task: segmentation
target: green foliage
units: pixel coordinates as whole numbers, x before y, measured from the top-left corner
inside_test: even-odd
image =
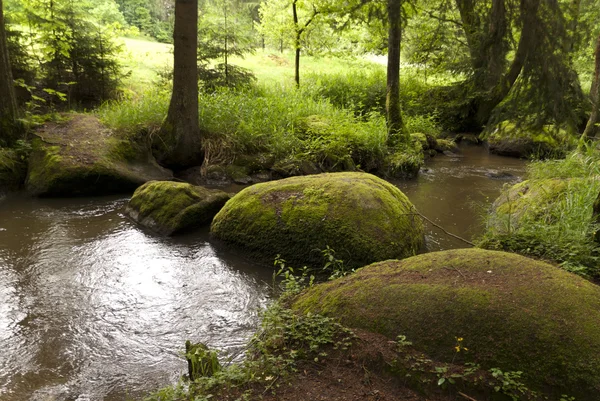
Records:
[[[186,349],[185,353],[185,357],[188,362],[188,373],[189,379],[193,381],[202,377],[208,377],[213,376],[222,369],[218,359],[218,354],[216,350],[212,350],[202,343],[193,344],[188,340],[185,344]]]
[[[248,7],[236,0],[215,0],[211,2],[206,2],[201,11],[198,30],[198,45],[199,79],[204,89],[213,90],[218,86],[233,87],[247,87],[255,82],[254,76],[249,70],[231,64],[229,60],[232,56],[242,57],[246,54],[253,51],[255,43],[252,19]],[[217,61],[216,65],[212,64]]]
[[[297,372],[299,364],[306,362],[318,364],[327,359],[329,350],[348,350],[356,336],[350,330],[342,326],[333,319],[314,314],[302,315],[296,314],[281,302],[275,300],[261,315],[261,327],[248,343],[245,360],[238,364],[230,364],[214,371],[212,375],[200,375],[186,387],[182,384],[162,389],[144,400],[149,401],[199,400],[218,399],[221,391],[233,388],[238,388],[243,400],[254,392],[263,394],[274,388],[279,386],[279,382]],[[205,351],[201,351],[202,357],[209,361],[216,361],[214,350],[209,356]]]
[[[37,73],[35,78],[42,83],[34,86],[41,88],[34,95],[44,99],[59,92],[66,94],[67,104],[76,103],[87,105],[96,103],[116,96],[120,77],[120,68],[115,56],[121,50],[115,41],[115,29],[118,29],[118,23],[107,23],[113,18],[107,10],[98,10],[99,5],[89,1],[49,0],[28,0],[20,4],[20,8],[13,13],[11,19],[11,23],[25,25],[30,29],[17,36],[21,47],[25,46],[30,52],[28,61],[21,61],[21,70],[26,66],[33,66]],[[18,74],[26,84],[31,84],[32,77],[25,74]]]
[[[123,17],[127,24],[138,29],[142,33],[163,42],[172,42],[174,23],[174,2],[167,2],[159,0],[115,0]]]
[[[600,182],[596,179],[600,173],[600,158],[596,151],[579,150],[572,153],[563,160],[538,161],[530,164],[529,175],[531,185],[539,185],[542,192],[528,200],[524,196],[512,201],[507,189],[498,200],[508,199],[503,207],[495,210],[487,219],[486,232],[480,241],[480,246],[491,249],[502,249],[559,262],[564,269],[589,277],[599,277],[600,245],[593,239],[599,227],[592,213],[592,207],[600,191]],[[554,182],[558,186],[554,190],[550,184]],[[525,212],[520,211],[523,206],[527,208]]]

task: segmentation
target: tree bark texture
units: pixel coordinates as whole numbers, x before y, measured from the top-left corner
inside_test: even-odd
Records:
[[[494,109],[508,94],[516,81],[522,70],[529,52],[535,46],[535,28],[537,23],[537,15],[540,3],[540,0],[521,0],[521,36],[512,62],[509,68],[497,81],[494,87],[488,89],[491,91],[485,96],[477,100],[477,122],[481,125],[485,125],[488,121]],[[505,57],[505,53],[500,56]]]
[[[157,157],[160,163],[177,170],[202,164],[202,156],[201,139],[198,118],[198,83],[197,60],[197,48],[198,0],[176,0],[175,7],[173,91],[166,119],[161,127],[160,136],[155,143],[159,149]]]
[[[600,123],[600,34],[597,39],[595,54],[595,67],[593,80],[590,92],[590,97],[592,104],[592,111],[582,136],[583,139],[595,137],[599,130],[597,124]]]
[[[3,2],[0,0],[0,141],[7,143],[13,142],[17,133],[17,124],[18,110],[15,97],[14,86],[6,38],[5,26],[3,12]]]
[[[387,6],[388,12],[388,51],[387,74],[387,88],[386,105],[388,132],[388,145],[393,146],[404,141],[403,124],[400,100],[400,59],[402,32],[401,19],[401,0],[388,0]]]

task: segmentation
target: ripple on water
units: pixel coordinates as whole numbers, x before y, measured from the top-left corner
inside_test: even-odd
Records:
[[[202,342],[233,353],[243,345],[256,327],[258,310],[267,300],[266,269],[248,265],[242,269],[231,267],[241,263],[216,252],[209,242],[206,233],[172,239],[155,237],[130,223],[119,213],[125,200],[17,200],[11,205],[8,198],[0,212],[0,220],[5,231],[0,232],[0,347],[7,352],[0,356],[0,398],[7,401],[30,399],[91,399],[120,400],[129,395],[141,394],[173,381],[186,367],[179,353],[186,339]]]

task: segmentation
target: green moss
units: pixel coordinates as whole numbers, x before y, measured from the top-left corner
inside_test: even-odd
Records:
[[[184,183],[165,181],[152,181],[143,185],[136,190],[129,202],[126,212],[136,221],[160,233],[168,235],[198,227],[209,223],[215,215],[229,199],[229,195],[222,191],[209,189]]]
[[[456,144],[453,140],[449,139],[436,139],[436,150],[439,152],[449,151],[454,152],[457,148]]]
[[[419,218],[410,214],[413,207],[404,194],[394,186],[374,176],[363,173],[332,173],[293,178],[253,185],[238,193],[216,216],[211,227],[212,233],[217,237],[244,247],[271,261],[278,253],[294,266],[322,266],[321,250],[329,246],[336,251],[336,255],[350,267],[356,267],[378,260],[406,257],[415,253],[423,245],[423,228]]]
[[[414,149],[407,150],[405,149],[387,155],[384,161],[384,165],[383,172],[386,177],[397,178],[415,178],[424,163],[424,155],[421,149],[414,150]]]
[[[535,219],[546,211],[558,198],[563,196],[571,185],[576,185],[575,181],[570,184],[570,180],[554,179],[545,179],[543,180],[527,180],[517,184],[506,190],[502,194],[494,203],[492,207],[492,212],[493,218],[488,218],[488,228],[495,232],[508,232],[516,229],[525,221]]]
[[[93,115],[75,114],[67,121],[48,124],[38,132],[37,137],[33,140],[26,183],[27,190],[34,195],[45,196],[69,196],[107,194],[130,192],[145,182],[154,179],[168,179],[172,177],[171,173],[157,165],[143,146],[127,139],[120,137],[105,127]]]
[[[521,370],[530,388],[538,390],[550,389],[551,395],[572,394],[579,400],[596,400],[600,385],[600,288],[576,276],[544,263],[513,254],[475,249],[466,249],[425,254],[400,261],[388,261],[370,265],[347,277],[312,287],[295,301],[294,308],[305,313],[320,313],[340,319],[344,325],[380,333],[392,339],[401,333],[414,343],[415,348],[441,361],[461,363],[476,362],[486,369],[497,367],[505,371]],[[455,353],[456,337],[462,337],[469,352]]]
[[[488,142],[491,152],[511,156],[526,158],[535,157],[539,158],[556,157],[564,157],[569,149],[572,149],[576,144],[575,138],[563,129],[558,129],[552,125],[546,125],[537,130],[520,127],[513,122],[505,121],[497,125],[492,132],[484,137]]]

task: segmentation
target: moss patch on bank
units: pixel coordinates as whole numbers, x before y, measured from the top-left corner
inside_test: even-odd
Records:
[[[503,121],[488,134],[483,137],[487,141],[490,152],[500,155],[522,158],[552,158],[563,157],[576,146],[576,138],[563,129],[559,129],[552,125],[547,125],[535,130],[519,126],[513,122]]]
[[[321,252],[328,246],[334,249],[338,258],[342,259],[348,267],[359,267],[374,261],[411,256],[417,252],[423,244],[423,227],[419,217],[413,214],[413,206],[405,195],[396,187],[372,175],[364,173],[332,173],[300,177],[296,177],[254,185],[245,189],[232,198],[213,220],[211,231],[216,237],[243,247],[268,260],[272,260],[279,254],[293,266],[300,267],[304,265],[320,266],[322,262]]]
[[[297,299],[293,307],[304,313],[320,313],[340,319],[342,324],[383,334],[392,339],[405,334],[418,351],[424,352],[436,360],[460,363],[475,362],[486,368],[522,371],[527,384],[534,390],[548,390],[551,395],[572,394],[579,400],[594,400],[600,389],[600,301],[600,288],[574,275],[544,263],[513,254],[475,249],[466,249],[425,254],[401,261],[388,261],[370,265],[347,277],[312,287]],[[462,338],[469,352],[456,352],[457,338]]]
[[[148,180],[169,179],[173,176],[170,171],[158,166],[144,145],[121,137],[101,124],[95,116],[82,114],[70,115],[68,121],[57,123],[48,123],[38,131],[32,142],[32,150],[29,161],[29,168],[26,181],[26,188],[30,193],[40,196],[63,196],[96,195],[130,192]]]
[[[222,191],[195,186],[189,184],[166,181],[152,181],[143,185],[136,190],[127,206],[126,213],[137,222],[161,234],[168,235],[198,227],[210,223],[213,217],[229,199],[229,195]]]

